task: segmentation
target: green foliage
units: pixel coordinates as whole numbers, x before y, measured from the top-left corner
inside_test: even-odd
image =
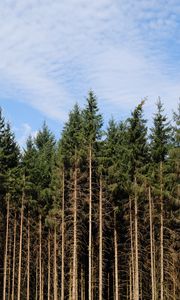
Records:
[[[130,178],[133,179],[135,173],[142,171],[142,170],[147,164],[149,160],[148,148],[147,139],[147,132],[146,121],[143,117],[143,109],[144,101],[142,101],[135,109],[132,113],[131,116],[128,120],[127,140],[128,152],[129,159],[127,161],[127,167],[129,171]]]
[[[101,130],[103,123],[102,115],[98,113],[99,111],[97,103],[97,99],[93,92],[91,90],[88,95],[87,102],[86,106],[82,113],[83,115],[83,122],[84,138],[88,145],[91,144],[92,144],[99,140],[102,136],[102,132]]]
[[[113,120],[115,119],[111,119],[107,130],[107,138],[105,142],[106,156],[106,168],[108,175],[109,188],[111,192],[116,193],[117,193],[119,189],[125,189],[127,184],[128,175],[127,162],[128,155],[127,138],[127,126],[126,122],[122,122],[118,124]]]
[[[168,122],[167,121],[167,117],[163,114],[164,108],[163,110],[163,105],[160,99],[159,99],[157,103],[157,111],[154,118],[154,126],[151,130],[151,136],[150,134],[151,142],[151,154],[153,162],[155,163],[164,162],[167,157],[170,139],[170,136],[171,128]]]
[[[0,180],[1,184],[0,189],[0,198],[4,197],[5,194],[9,192],[13,193],[16,190],[19,173],[19,169],[20,151],[18,146],[15,140],[15,137],[11,130],[9,123],[6,123],[2,114],[2,110],[0,108]]]
[[[82,115],[78,105],[76,103],[73,109],[69,114],[69,118],[65,125],[62,133],[62,137],[59,146],[59,152],[66,166],[69,163],[73,163],[73,162],[78,159],[76,158],[82,154],[83,147],[83,143],[82,122]]]
[[[46,213],[52,204],[52,198],[51,187],[52,175],[54,166],[55,146],[55,140],[53,135],[50,131],[45,123],[44,123],[41,130],[37,134],[36,138],[29,137],[27,141],[26,148],[23,157],[23,164],[25,172],[26,180],[26,195],[28,198],[28,204],[35,210],[39,210],[43,213]]]

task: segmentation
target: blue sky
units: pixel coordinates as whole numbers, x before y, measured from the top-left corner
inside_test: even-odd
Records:
[[[149,98],[145,105],[145,116],[150,118],[155,110],[155,103],[159,95],[164,103],[166,113],[171,117],[172,110],[177,108],[178,100],[180,96],[180,0],[46,0],[1,0],[0,5],[0,102],[6,117],[10,122],[19,142],[22,146],[29,134],[35,135],[44,120],[48,122],[50,128],[58,136],[70,110],[75,102],[84,105],[88,90],[93,89],[98,97],[100,110],[104,114],[105,122],[113,115],[117,119],[125,118],[140,100],[145,97]]]

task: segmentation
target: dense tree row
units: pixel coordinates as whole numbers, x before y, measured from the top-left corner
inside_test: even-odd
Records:
[[[179,249],[180,197],[180,105],[173,115],[173,122],[169,122],[164,114],[162,102],[158,100],[152,128],[148,131],[146,121],[143,116],[143,101],[135,108],[128,119],[119,123],[111,119],[105,133],[102,128],[104,120],[99,112],[95,95],[90,91],[87,99],[86,106],[82,109],[76,104],[70,113],[61,135],[61,139],[57,142],[45,123],[35,138],[29,137],[24,150],[20,151],[10,127],[0,111],[0,211],[0,300],[43,299],[101,300],[105,299],[154,300],[179,299],[180,287],[178,256]]]

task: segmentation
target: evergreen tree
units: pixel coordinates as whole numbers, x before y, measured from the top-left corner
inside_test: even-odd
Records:
[[[135,109],[132,113],[130,118],[128,120],[128,126],[127,141],[129,152],[129,160],[127,164],[127,165],[129,172],[130,178],[133,179],[136,172],[142,170],[146,165],[148,162],[149,158],[148,153],[147,136],[147,132],[146,121],[143,117],[143,109],[144,101],[142,101]]]
[[[88,169],[88,173],[89,207],[89,212],[88,219],[89,227],[88,256],[88,299],[91,300],[94,292],[92,288],[93,276],[92,277],[93,263],[92,251],[93,247],[93,242],[92,238],[93,226],[92,220],[93,220],[94,201],[93,193],[94,195],[93,186],[93,178],[97,177],[97,170],[94,169],[95,157],[95,152],[97,151],[98,141],[100,140],[102,133],[101,129],[102,125],[102,116],[98,112],[97,100],[95,96],[92,91],[90,91],[87,99],[87,103],[85,108],[83,111],[83,122],[84,136],[85,146],[87,151]]]
[[[153,162],[156,163],[164,162],[167,157],[169,144],[170,138],[171,127],[167,121],[167,117],[163,114],[164,108],[163,110],[163,105],[160,99],[159,99],[157,103],[157,113],[155,114],[154,121],[154,126],[151,130],[151,136],[150,134],[151,142],[151,154]]]
[[[100,114],[99,113],[99,108],[98,108],[96,96],[94,95],[93,91],[90,91],[88,95],[87,102],[86,106],[82,113],[83,113],[83,117],[84,123],[83,122],[84,136],[85,140],[89,148],[89,145],[92,145],[100,139],[102,135],[102,131],[101,130],[103,123],[102,115]]]
[[[68,121],[65,125],[62,133],[62,137],[60,141],[60,154],[62,155],[64,162],[65,166],[66,164],[71,165],[77,158],[77,156],[81,156],[83,148],[82,125],[82,117],[81,112],[79,107],[76,103],[73,109],[69,114],[69,117]]]
[[[15,137],[11,130],[9,123],[5,123],[4,117],[2,115],[2,111],[0,108],[0,180],[1,184],[0,191],[0,199],[4,196],[6,192],[11,192],[11,189],[15,191],[16,185],[16,181],[18,174],[18,169],[20,157],[20,151],[18,146],[15,140]]]

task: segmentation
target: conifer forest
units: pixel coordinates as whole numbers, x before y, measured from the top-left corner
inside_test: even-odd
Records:
[[[159,98],[151,121],[144,118],[144,100],[129,113],[129,117],[125,120],[118,122],[111,118],[106,129],[103,123],[103,118],[99,110],[96,95],[90,90],[83,108],[76,104],[71,110],[58,140],[57,141],[45,122],[35,137],[29,136],[23,150],[18,146],[11,126],[5,118],[1,108],[0,113],[0,282],[0,299],[5,300],[169,300],[180,300],[180,271],[179,267],[180,225],[180,105],[175,107],[171,120],[166,116],[162,102]]]

